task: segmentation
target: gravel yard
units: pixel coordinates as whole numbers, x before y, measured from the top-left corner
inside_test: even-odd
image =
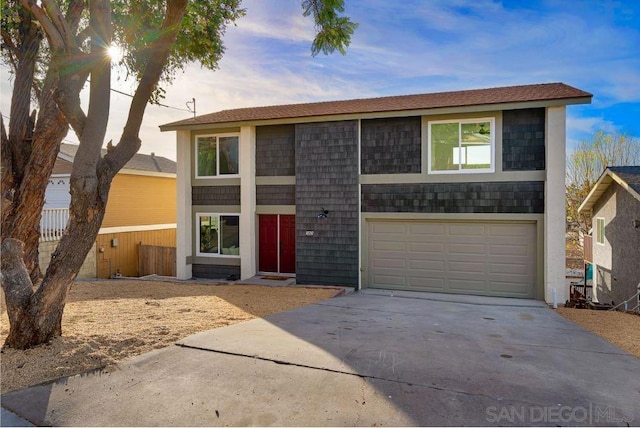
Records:
[[[634,314],[615,311],[595,310],[568,308],[560,307],[557,310],[559,314],[588,330],[600,336],[612,344],[622,349],[640,359],[640,316]]]
[[[292,309],[332,297],[340,291],[334,288],[277,287],[246,285],[217,285],[147,281],[114,280],[110,281],[78,282],[73,285],[66,305],[63,320],[63,337],[55,339],[49,344],[25,351],[18,351],[7,348],[1,351],[1,393],[101,367],[156,349],[172,345],[177,340],[194,333]],[[2,313],[0,331],[0,343],[4,343],[9,327],[3,294],[1,300]]]

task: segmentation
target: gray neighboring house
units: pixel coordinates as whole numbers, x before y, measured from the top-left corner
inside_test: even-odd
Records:
[[[163,125],[161,131],[176,131],[178,172],[177,277],[224,278],[229,274],[245,279],[261,273],[295,274],[298,284],[319,284],[529,298],[562,302],[569,298],[565,280],[565,185],[566,105],[591,103],[592,94],[561,83],[550,83],[459,91],[225,110]]]
[[[602,303],[621,303],[635,294],[640,281],[640,166],[629,166],[615,167],[611,166],[605,170],[579,208],[579,212],[591,212],[592,218],[594,293],[593,300]]]

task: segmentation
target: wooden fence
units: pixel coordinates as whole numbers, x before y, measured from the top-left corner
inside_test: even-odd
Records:
[[[586,262],[593,263],[593,237],[589,235],[585,235],[587,236],[584,236],[584,259]]]
[[[159,246],[153,245],[145,245],[140,241],[138,256],[138,271],[140,276],[150,275],[154,274],[162,276],[176,276],[176,248],[174,247]]]

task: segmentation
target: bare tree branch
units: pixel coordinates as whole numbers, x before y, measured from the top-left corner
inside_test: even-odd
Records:
[[[116,147],[104,157],[109,166],[111,176],[114,176],[139,149],[141,144],[138,136],[145,110],[160,77],[178,33],[186,10],[187,0],[169,0],[165,17],[158,39],[151,46],[151,52],[150,59],[143,73],[131,103],[127,121],[120,140]]]
[[[80,45],[87,39],[94,35],[94,33],[91,28],[92,27],[88,26],[79,31],[77,37],[76,36],[77,42]]]
[[[100,152],[107,126],[110,106],[110,62],[105,45],[109,44],[111,36],[111,15],[110,4],[108,0],[95,0],[89,3],[90,17],[90,26],[95,30],[95,35],[91,41],[91,55],[94,59],[91,64],[90,98],[84,127],[79,135],[80,145],[76,154],[71,175],[71,181],[72,209],[79,214],[84,211],[78,208],[74,209],[72,205],[77,204],[85,205],[87,201],[80,197],[76,198],[75,193],[95,192],[98,187],[97,166],[100,159]]]
[[[3,29],[1,32],[3,42],[7,51],[7,55],[12,68],[15,71],[17,67],[17,62],[15,57],[17,53],[17,49],[10,35]]]
[[[56,93],[56,100],[59,107],[64,114],[71,127],[78,136],[83,134],[86,122],[86,116],[81,107],[79,93],[80,92],[75,90],[72,82],[68,82],[69,78],[66,79],[60,78],[60,85]],[[89,72],[84,72],[85,76],[87,76]],[[83,82],[86,81],[86,77],[84,77]]]
[[[9,141],[3,117],[0,115],[0,126],[1,130],[0,141],[0,154],[1,176],[2,187],[1,192],[1,207],[0,211],[2,218],[2,223],[4,224],[6,218],[11,211],[11,205],[13,201],[13,197],[15,192],[15,188],[12,164],[12,154],[9,145]]]
[[[58,33],[62,39],[67,52],[74,50],[77,46],[74,32],[69,27],[60,9],[57,1],[47,0],[40,0],[44,6],[46,11],[49,16],[52,23],[56,28]]]
[[[11,102],[11,112],[9,120],[8,141],[8,146],[12,153],[12,169],[16,175],[15,178],[17,182],[21,182],[21,166],[26,164],[31,151],[30,140],[32,132],[30,117],[31,104],[29,96],[22,95],[31,93],[35,73],[38,51],[42,38],[42,34],[28,9],[21,8],[20,13],[22,18],[18,30],[21,44],[17,54],[17,66],[15,70],[15,79]],[[3,188],[8,184],[3,182]]]
[[[48,17],[44,9],[37,5],[36,0],[19,0],[21,4],[33,14],[41,25],[53,49],[64,49],[65,45],[64,37],[59,33],[57,28],[54,24]]]
[[[66,15],[66,20],[70,29],[71,29],[72,34],[77,32],[80,21],[83,13],[85,9],[85,0],[72,0],[69,4]],[[78,43],[77,38],[76,41]]]
[[[566,208],[568,221],[577,227],[582,233],[587,234],[592,225],[591,215],[585,212],[579,213],[578,208],[606,167],[614,166],[637,165],[640,161],[640,141],[623,135],[609,134],[599,131],[594,136],[591,141],[581,141],[568,156],[566,172],[567,190],[567,199]]]
[[[65,19],[71,32],[74,36],[74,42],[75,46],[81,46],[84,40],[78,30],[81,21],[82,15],[86,8],[85,0],[71,0],[68,7]]]

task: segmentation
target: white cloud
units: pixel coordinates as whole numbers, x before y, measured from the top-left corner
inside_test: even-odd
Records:
[[[310,58],[310,46],[313,36],[312,18],[303,18],[299,1],[285,2],[278,0],[244,0],[248,15],[226,31],[225,42],[227,49],[218,71],[210,72],[192,64],[167,90],[167,96],[163,103],[181,108],[195,96],[198,114],[241,107],[487,87],[540,82],[562,81],[594,94],[594,106],[568,109],[568,138],[575,138],[598,129],[623,129],[622,123],[597,117],[594,111],[622,102],[640,103],[640,61],[637,55],[640,33],[633,25],[618,25],[621,12],[611,11],[603,4],[543,3],[533,7],[487,0],[408,0],[403,5],[385,0],[346,3],[346,14],[360,24],[346,56],[335,55]],[[159,133],[158,125],[190,117],[190,113],[149,105],[141,133],[144,151],[175,158],[174,133]],[[129,100],[114,93],[108,136],[116,141],[123,127]],[[7,115],[9,98],[3,74],[2,89],[2,112]]]
[[[568,114],[567,117],[567,129],[572,132],[583,134],[588,133],[592,133],[598,130],[613,130],[615,125],[613,123],[598,117],[578,117]]]
[[[603,131],[607,133],[621,133],[621,127],[617,124],[611,121],[603,119],[602,117],[584,116],[577,116],[569,110],[567,116],[566,124],[567,146],[570,150],[576,146],[580,142],[589,140],[599,131]]]
[[[237,27],[228,29],[228,33],[242,37],[257,37],[271,39],[310,42],[314,36],[311,18],[306,18],[302,16],[300,5],[295,2],[288,2],[244,1],[243,6],[247,9],[247,14],[237,22]]]

